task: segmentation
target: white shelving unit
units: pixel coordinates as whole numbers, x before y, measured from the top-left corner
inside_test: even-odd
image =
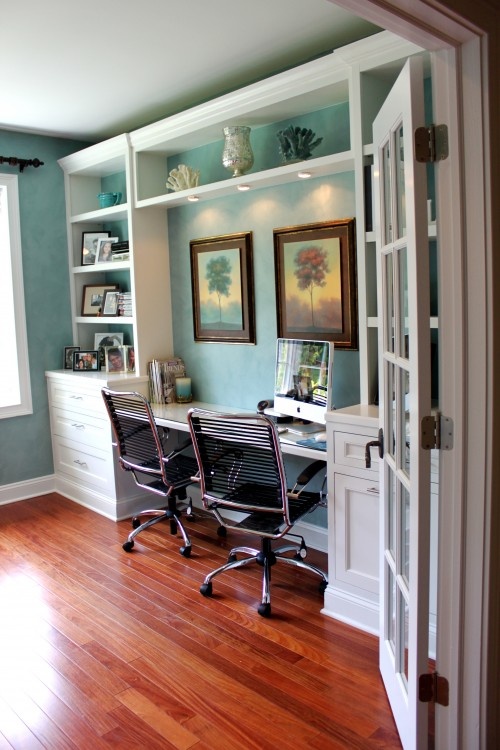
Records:
[[[147,362],[154,358],[164,358],[171,355],[172,329],[169,293],[169,264],[165,213],[147,209],[138,214],[131,201],[133,190],[132,156],[129,136],[124,134],[66,157],[59,162],[65,174],[66,204],[73,330],[73,343],[84,349],[94,349],[94,335],[102,331],[124,331],[127,343],[135,346],[136,374],[147,375]],[[133,317],[87,317],[81,315],[83,289],[88,285],[115,283],[117,279],[121,289],[132,293],[133,305]],[[130,260],[91,265],[81,265],[82,232],[110,231],[112,236],[129,241]],[[122,192],[122,204],[100,210],[97,195],[104,191]]]

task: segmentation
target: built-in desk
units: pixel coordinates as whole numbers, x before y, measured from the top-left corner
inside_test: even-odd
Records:
[[[189,409],[196,408],[217,412],[233,414],[255,414],[256,411],[215,404],[194,401],[186,404],[173,403],[169,404],[151,404],[152,410],[158,425],[180,431],[188,431],[187,416]],[[288,432],[279,435],[283,454],[293,455],[314,460],[327,460],[327,452],[298,444],[305,436]]]

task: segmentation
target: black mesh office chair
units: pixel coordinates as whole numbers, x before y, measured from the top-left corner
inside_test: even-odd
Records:
[[[186,450],[191,444],[190,439],[178,450],[166,453],[164,447],[164,442],[169,432],[157,426],[148,400],[137,392],[116,392],[103,387],[102,394],[111,422],[116,442],[120,464],[123,469],[131,472],[137,485],[147,491],[162,497],[168,502],[165,508],[146,510],[139,513],[132,519],[133,530],[122,548],[128,552],[132,550],[135,538],[144,530],[161,521],[168,521],[173,535],[180,531],[184,543],[179,550],[183,556],[189,557],[191,553],[191,542],[180,518],[181,514],[185,509],[187,515],[191,515],[191,501],[184,507],[178,506],[178,500],[187,500],[186,487],[193,483],[193,477],[197,471],[197,461],[191,456],[186,455]]]
[[[207,412],[192,408],[188,414],[188,422],[199,468],[199,479],[204,507],[214,513],[219,523],[226,527],[259,537],[261,541],[260,548],[236,547],[230,551],[227,563],[208,574],[200,589],[202,594],[209,597],[212,593],[212,579],[224,571],[256,563],[263,567],[262,601],[258,608],[259,614],[268,618],[271,613],[270,578],[272,566],[279,561],[307,570],[320,577],[320,592],[324,591],[328,581],[326,574],[316,567],[303,561],[307,551],[303,538],[300,545],[287,543],[273,551],[272,542],[288,534],[296,522],[323,502],[323,492],[305,489],[313,476],[325,468],[325,461],[315,461],[301,473],[292,489],[288,489],[280,443],[274,423],[264,415],[232,415]],[[238,559],[239,553],[246,556]]]

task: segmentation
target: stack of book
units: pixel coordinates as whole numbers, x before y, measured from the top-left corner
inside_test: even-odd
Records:
[[[118,314],[121,316],[129,317],[133,315],[132,301],[131,292],[119,292],[118,297]]]
[[[112,256],[112,261],[116,262],[121,261],[129,261],[129,244],[128,239],[124,241],[118,242],[113,243],[111,248]]]

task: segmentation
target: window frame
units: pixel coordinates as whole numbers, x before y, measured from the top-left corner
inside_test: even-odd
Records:
[[[7,199],[12,277],[12,283],[14,314],[14,322],[16,334],[20,403],[3,406],[0,406],[0,419],[16,417],[33,413],[30,375],[24,289],[20,216],[19,199],[18,176],[0,172],[0,186],[5,188],[7,192]]]

